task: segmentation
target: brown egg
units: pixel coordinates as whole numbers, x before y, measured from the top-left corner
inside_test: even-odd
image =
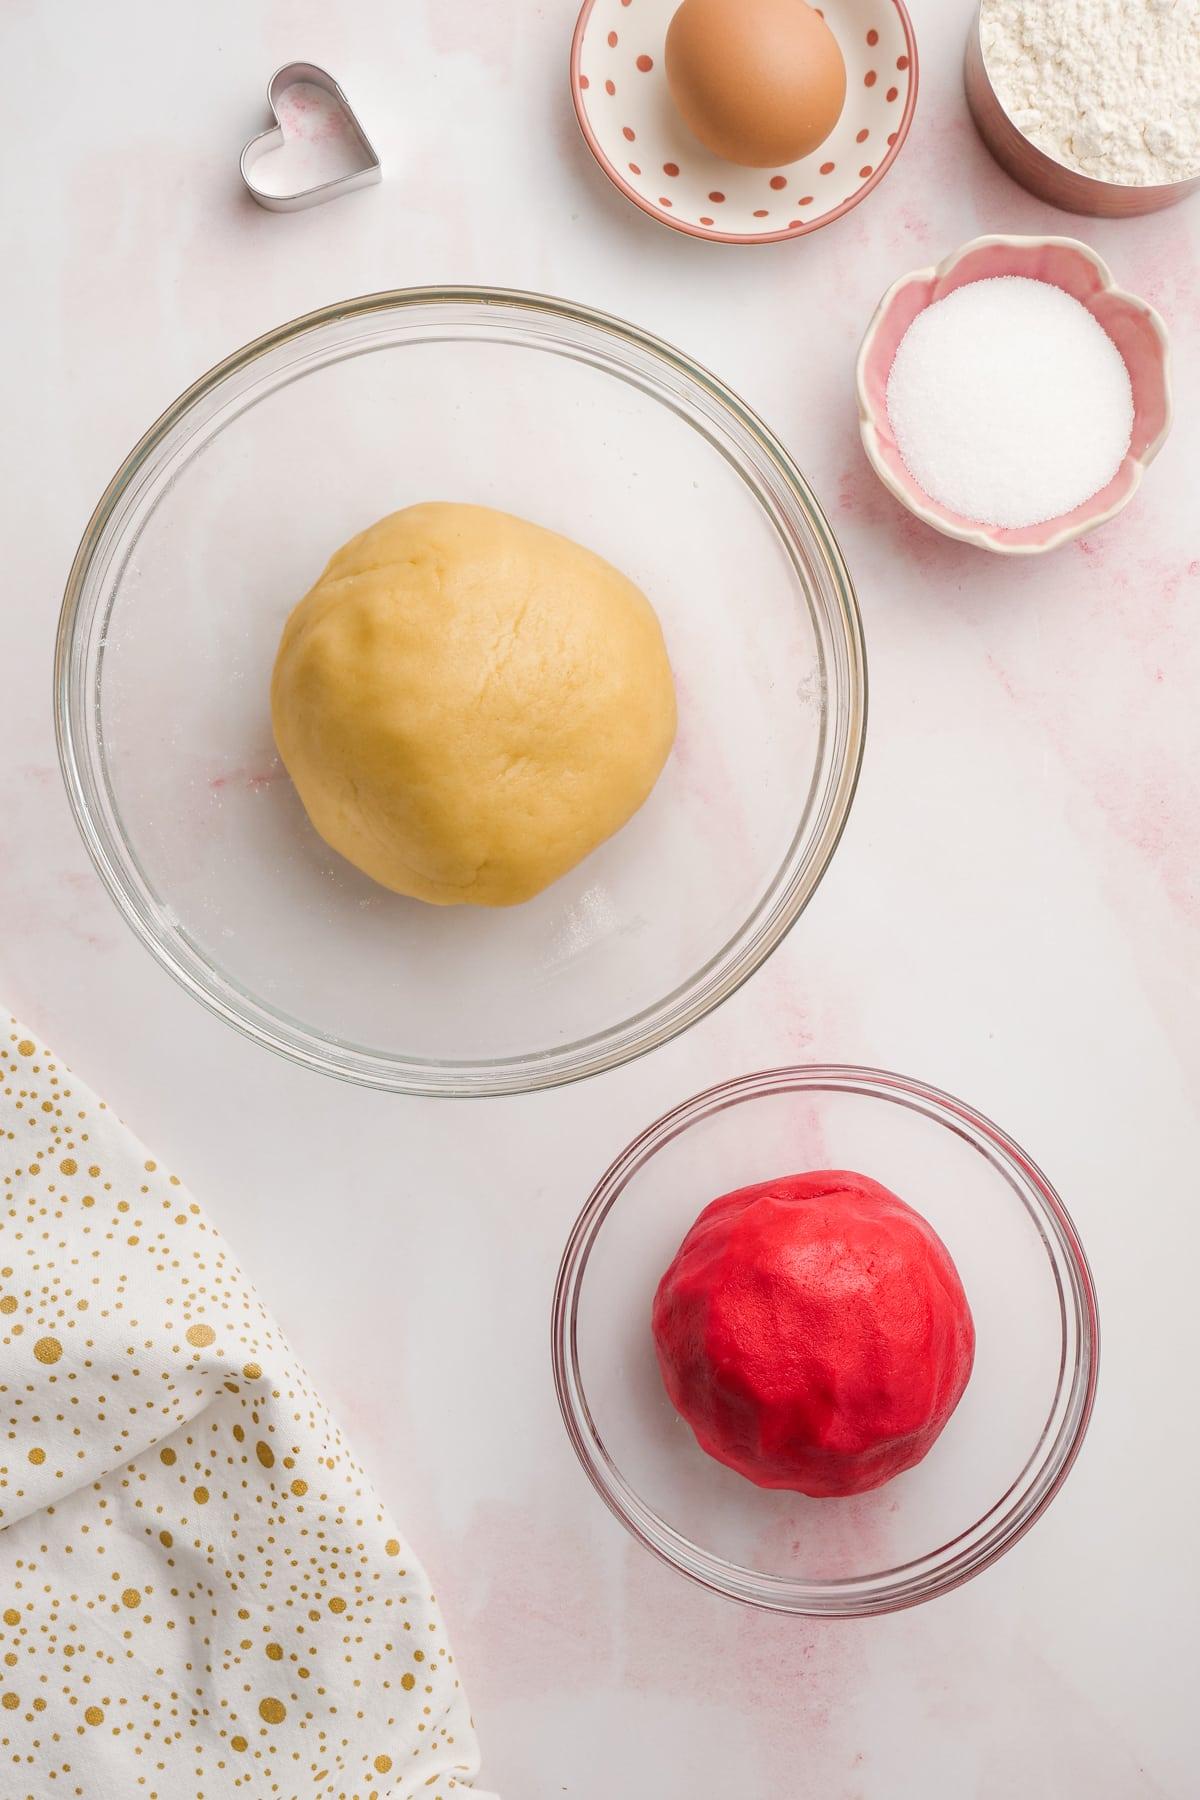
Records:
[[[665,70],[672,97],[687,126],[706,147],[726,160],[752,167],[782,166],[810,153],[830,134],[841,114],[846,88],[845,64],[836,40],[822,17],[802,0],[685,0],[671,19],[665,46]]]

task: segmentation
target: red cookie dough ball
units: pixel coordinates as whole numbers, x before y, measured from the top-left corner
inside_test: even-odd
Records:
[[[761,1183],[718,1198],[699,1215],[658,1286],[651,1319],[660,1369],[670,1399],[706,1452],[762,1487],[794,1489],[812,1496],[844,1496],[872,1489],[921,1461],[939,1435],[966,1388],[974,1356],[974,1325],[959,1277],[945,1246],[922,1217],[877,1181],[847,1171],[817,1171]]]

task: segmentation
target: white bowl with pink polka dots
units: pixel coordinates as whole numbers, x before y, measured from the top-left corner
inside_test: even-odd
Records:
[[[765,243],[804,235],[836,219],[865,198],[887,173],[904,143],[915,106],[919,78],[915,35],[903,0],[825,0],[820,10],[837,39],[847,66],[847,98],[834,132],[811,155],[777,169],[749,169],[716,157],[693,137],[674,106],[664,72],[666,31],[680,0],[584,0],[572,41],[570,81],[578,122],[594,157],[615,185],[645,212],[674,229],[723,243]]]

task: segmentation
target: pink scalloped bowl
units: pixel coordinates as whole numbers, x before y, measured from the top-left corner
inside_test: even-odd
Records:
[[[820,7],[842,50],[847,72],[847,98],[834,132],[809,156],[777,169],[739,167],[712,154],[687,130],[672,101],[663,67],[667,28],[681,0],[584,0],[572,40],[569,81],[579,126],[596,161],[616,187],[641,210],[674,230],[726,244],[758,244],[803,236],[838,218],[864,199],[886,175],[902,148],[914,111],[918,86],[917,41],[903,0],[823,0]]]
[[[943,534],[1003,554],[1029,555],[1051,550],[1099,526],[1126,506],[1167,435],[1172,418],[1167,337],[1161,317],[1144,301],[1118,287],[1105,263],[1083,243],[1069,238],[996,236],[974,239],[936,266],[904,276],[884,295],[862,342],[856,373],[861,436],[868,458],[883,484],[913,514]],[[1133,390],[1134,416],[1131,444],[1119,469],[1107,486],[1070,512],[1033,526],[1016,529],[987,526],[960,516],[925,494],[907,470],[893,436],[887,409],[887,384],[897,348],[918,313],[958,288],[980,279],[1016,275],[1053,283],[1080,300],[1108,334],[1126,362]]]

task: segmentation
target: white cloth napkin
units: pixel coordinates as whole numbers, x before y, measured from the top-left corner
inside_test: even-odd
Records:
[[[15,1022],[0,1038],[0,1668],[0,1793],[22,1800],[431,1800],[472,1788],[479,1761],[474,1731],[428,1580],[249,1282],[201,1209],[97,1099]]]

